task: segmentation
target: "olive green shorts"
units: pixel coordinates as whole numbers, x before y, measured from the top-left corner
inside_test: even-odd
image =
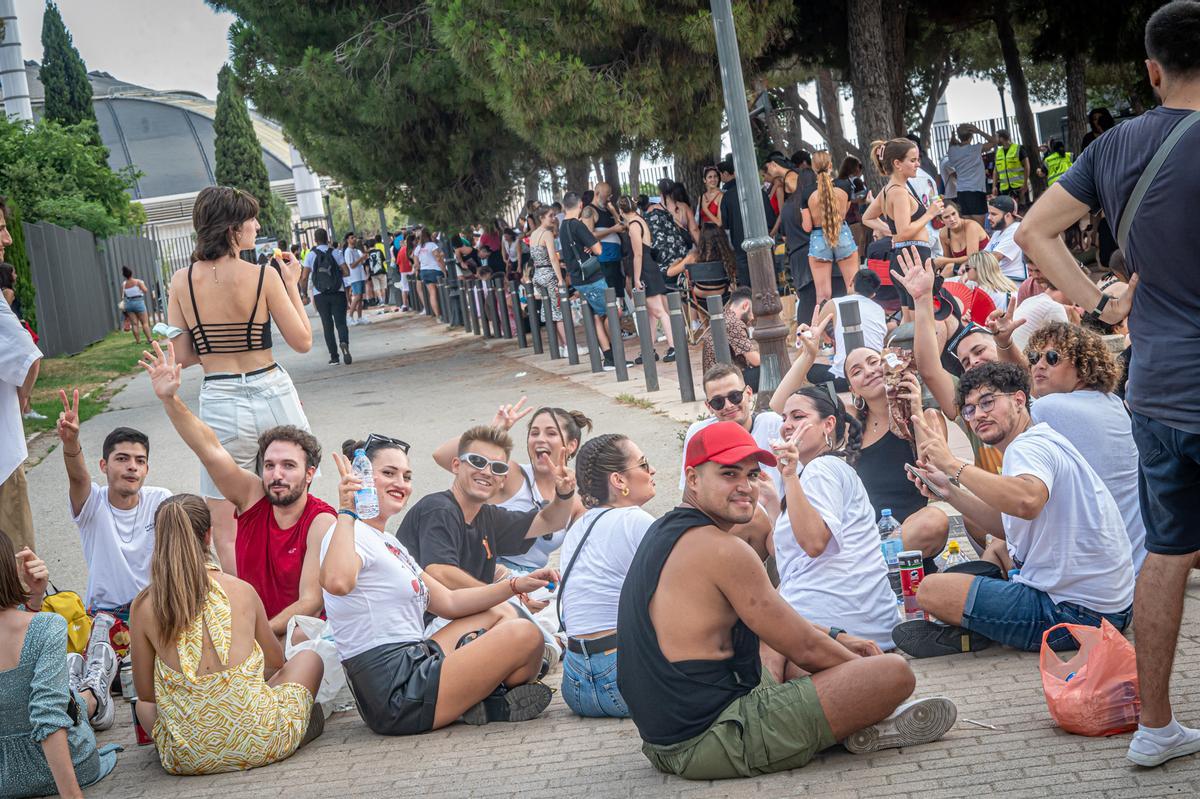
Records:
[[[658,770],[690,779],[703,780],[747,777],[797,768],[805,765],[819,752],[836,743],[810,677],[805,677],[778,684],[764,669],[759,686],[724,709],[708,730],[686,741],[666,746],[643,743],[643,753]]]

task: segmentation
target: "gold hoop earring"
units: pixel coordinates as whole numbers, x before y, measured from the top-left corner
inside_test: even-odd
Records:
[[[627,497],[630,493],[628,488],[626,487],[627,488],[622,488],[621,493],[622,497]]]

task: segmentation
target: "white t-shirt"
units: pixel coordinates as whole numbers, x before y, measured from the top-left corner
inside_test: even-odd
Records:
[[[1031,405],[1031,417],[1035,423],[1046,423],[1072,443],[1105,484],[1117,505],[1131,545],[1135,576],[1139,571],[1146,556],[1145,543],[1146,530],[1140,509],[1138,487],[1138,452],[1132,436],[1130,416],[1119,396],[1088,390],[1079,390],[1068,393],[1058,393],[1039,398]]]
[[[1110,492],[1077,449],[1062,435],[1046,424],[1036,424],[1015,438],[1004,454],[1002,474],[1006,476],[1029,475],[1041,480],[1050,496],[1038,517],[1030,521],[1002,513],[1008,552],[1021,571],[1011,579],[1047,593],[1055,603],[1072,602],[1100,613],[1124,612],[1133,604],[1134,576],[1130,544],[1120,512]]]
[[[873,640],[885,651],[894,648],[890,631],[899,622],[896,597],[889,583],[888,568],[881,552],[874,509],[858,474],[839,457],[823,456],[808,463],[799,478],[805,495],[830,529],[831,538],[825,550],[816,559],[807,555],[797,542],[786,509],[778,518],[773,534],[781,595],[803,617],[820,625],[843,628],[853,635]]]
[[[108,609],[120,607],[130,602],[150,581],[150,567],[154,548],[155,534],[154,518],[159,505],[173,494],[166,488],[143,486],[139,493],[139,501],[132,509],[124,510],[113,507],[109,501],[107,487],[92,483],[91,491],[78,516],[73,518],[80,535],[85,562],[88,568],[88,582],[84,601],[87,606]]]
[[[561,554],[561,569],[565,570],[585,533],[600,514],[604,514],[595,525],[569,575],[566,593],[562,595],[562,618],[567,636],[579,636],[617,628],[618,603],[623,583],[630,564],[647,530],[656,519],[639,507],[609,508],[593,508],[584,513],[567,531]]]
[[[366,280],[366,261],[364,261],[357,266],[352,266],[364,254],[361,250],[347,246],[344,250],[343,256],[345,264],[350,267],[348,276],[343,279],[345,285],[349,286],[352,283]]]
[[[843,306],[854,303],[858,305],[864,346],[878,351],[883,349],[887,330],[886,316],[883,308],[872,299],[858,295],[849,295],[832,300],[838,308],[834,318],[834,329],[835,349],[830,371],[836,377],[841,378],[845,377],[844,368],[847,353],[844,339],[845,333],[842,317]]]
[[[755,415],[752,424],[751,435],[761,448],[770,451],[770,441],[781,438],[780,429],[784,420],[779,414],[772,411],[765,411]],[[687,432],[683,444],[683,454],[678,490],[683,491],[686,484],[686,454],[687,446],[692,437],[701,429],[716,422],[716,416],[692,423]],[[762,471],[770,476],[775,486],[777,494],[782,495],[782,483],[777,468],[763,464]]]
[[[354,527],[356,551],[362,563],[354,589],[344,596],[336,596],[323,590],[325,612],[332,631],[340,659],[344,661],[356,655],[385,644],[416,642],[424,638],[424,616],[429,600],[428,590],[421,577],[422,571],[401,543],[391,535],[380,532],[357,520]],[[337,525],[323,537],[320,553],[322,564]]]
[[[525,554],[503,556],[504,560],[531,571],[545,567],[551,554],[561,546],[566,533],[565,529],[551,534],[548,540],[545,536],[539,536],[529,550]],[[518,512],[524,512],[532,510],[539,510],[547,504],[534,480],[532,466],[520,463],[519,467],[525,476],[523,486],[507,501],[498,504],[499,507]]]
[[[948,148],[946,157],[955,173],[958,192],[986,192],[986,173],[983,165],[981,144],[951,144]]]
[[[1041,293],[1028,298],[1019,304],[1013,314],[1014,320],[1027,319],[1026,323],[1015,329],[1012,334],[1012,342],[1020,350],[1024,350],[1034,332],[1052,321],[1069,322],[1065,307],[1046,293]]]
[[[443,271],[437,260],[435,254],[438,249],[437,245],[432,242],[428,242],[418,247],[416,253],[418,264],[420,270],[428,270]]]
[[[33,364],[43,356],[4,298],[0,295],[0,482],[7,480],[28,455],[22,417],[17,391],[24,382]]]
[[[999,261],[1002,273],[1019,285],[1027,278],[1027,269],[1023,252],[1015,241],[1015,235],[1021,222],[1014,222],[1002,230],[993,232],[985,251],[993,252]]]

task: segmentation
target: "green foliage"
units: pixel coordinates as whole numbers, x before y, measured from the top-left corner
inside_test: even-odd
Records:
[[[96,118],[92,103],[92,91],[84,62],[75,47],[70,33],[66,28],[55,2],[47,2],[43,18],[42,36],[43,56],[39,76],[44,88],[45,101],[44,114],[46,118],[57,121],[69,126],[88,121],[95,125]],[[94,128],[89,133],[94,144],[100,144],[98,130]]]
[[[9,213],[6,223],[12,242],[5,250],[5,260],[15,268],[16,276],[15,294],[21,306],[22,316],[36,332],[37,328],[36,291],[33,283],[31,270],[26,249],[20,210],[10,199],[8,206]]]
[[[96,131],[93,121],[67,127],[47,119],[33,123],[0,119],[0,192],[19,208],[27,222],[49,221],[64,227],[83,227],[100,236],[110,235],[145,222],[143,207],[131,202],[128,192],[139,173],[129,167],[114,173],[107,164],[107,149],[95,143]]]
[[[259,222],[265,235],[286,235],[290,229],[290,212],[281,197],[271,191],[268,173],[263,157],[262,146],[257,137],[246,103],[230,65],[224,65],[219,72],[217,104],[214,121],[215,141],[215,176],[218,184],[238,188],[254,196],[260,204]]]

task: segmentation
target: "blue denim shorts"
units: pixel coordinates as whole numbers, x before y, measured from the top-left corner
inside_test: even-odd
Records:
[[[436,285],[441,282],[443,273],[439,270],[433,269],[421,269],[419,273],[421,281],[426,284]]]
[[[137,298],[127,298],[125,301],[124,313],[146,313],[147,311],[144,299],[142,296]]]
[[[843,221],[835,246],[831,249],[826,240],[824,230],[818,227],[811,232],[809,246],[809,257],[814,260],[831,262],[841,260],[849,257],[857,251],[857,246],[852,237],[849,226]]]
[[[603,263],[614,262],[620,262],[622,259],[622,248],[620,242],[601,242],[602,249],[598,259]]]
[[[364,279],[360,281],[351,281],[350,287],[352,295],[364,295],[366,282]]]
[[[1139,452],[1139,494],[1141,514],[1146,528],[1145,548],[1148,552],[1165,555],[1189,554],[1200,550],[1200,536],[1194,522],[1200,510],[1200,434],[1190,433],[1170,427],[1133,411],[1132,416],[1132,433]]]
[[[627,706],[619,691],[617,683],[617,651],[590,655],[567,651],[563,660],[563,670],[561,688],[563,698],[568,707],[580,717],[603,717],[628,718],[630,714]]]
[[[962,627],[981,634],[994,641],[1025,651],[1035,652],[1040,650],[1043,634],[1049,628],[1061,623],[1079,624],[1099,627],[1102,619],[1106,619],[1119,630],[1124,630],[1132,616],[1132,608],[1113,614],[1102,614],[1074,603],[1066,602],[1056,604],[1046,593],[1021,583],[986,577],[976,577],[970,586],[964,607]],[[1055,651],[1075,649],[1078,645],[1066,630],[1058,630],[1050,636],[1048,643]]]
[[[579,285],[572,284],[571,288],[587,301],[594,315],[602,318],[606,316],[606,306],[605,291],[608,285],[602,275],[590,283]]]

